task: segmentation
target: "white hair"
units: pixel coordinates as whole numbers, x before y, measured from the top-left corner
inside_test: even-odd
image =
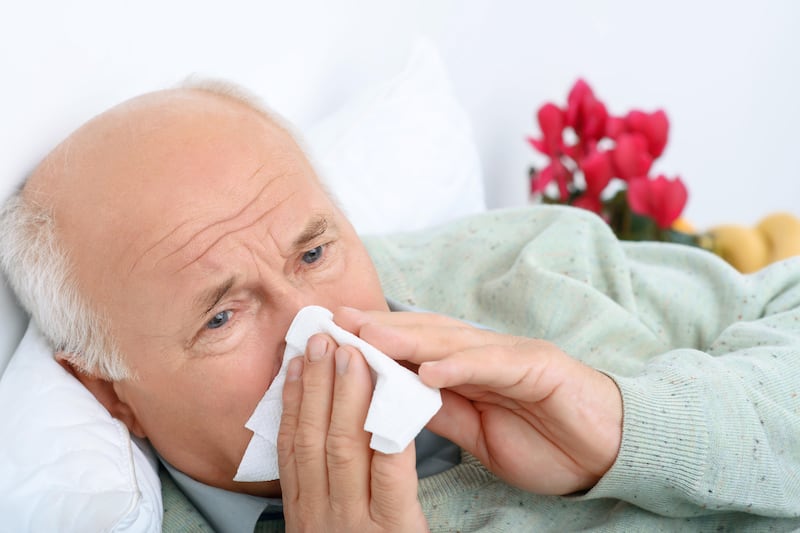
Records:
[[[17,192],[0,206],[0,271],[4,271],[12,289],[54,349],[61,352],[80,371],[113,381],[133,378],[112,335],[108,318],[100,314],[81,293],[74,275],[74,265],[60,244],[52,211],[28,198],[21,192]],[[298,142],[299,137],[288,122],[268,108],[258,97],[239,86],[224,80],[190,77],[178,85],[178,89],[203,91],[244,105],[276,124]]]
[[[73,266],[58,241],[52,212],[18,192],[10,197],[0,208],[0,267],[20,301],[54,349],[61,352],[80,371],[109,380],[122,380],[130,377],[130,373],[110,335],[108,321],[95,312],[80,292],[73,274]]]
[[[281,115],[266,104],[263,99],[251,91],[233,82],[223,79],[190,75],[176,85],[177,89],[200,91],[241,104],[249,108],[279,127],[299,144],[303,143],[301,137],[292,124]]]

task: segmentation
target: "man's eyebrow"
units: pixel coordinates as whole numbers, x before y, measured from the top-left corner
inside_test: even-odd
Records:
[[[329,222],[328,218],[322,215],[318,215],[311,219],[304,229],[293,242],[294,249],[302,249],[306,247],[317,238],[326,232],[329,226]]]
[[[221,300],[234,285],[235,283],[235,277],[229,277],[226,281],[219,285],[211,288],[198,295],[196,299],[195,298],[194,308],[202,311],[201,317],[207,315]]]

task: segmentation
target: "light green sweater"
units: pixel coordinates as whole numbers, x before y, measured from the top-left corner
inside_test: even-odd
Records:
[[[420,498],[433,531],[718,531],[785,531],[800,528],[800,259],[779,263],[751,276],[742,276],[714,255],[687,246],[650,243],[619,243],[603,222],[587,212],[556,206],[490,212],[427,232],[366,240],[388,297],[517,335],[549,339],[573,356],[613,376],[622,392],[624,405],[623,442],[615,465],[589,493],[575,497],[541,497],[513,489],[495,478],[468,456],[459,467],[420,481]]]
[[[788,531],[800,529],[800,259],[776,264],[756,274],[744,277],[715,256],[690,247],[652,243],[618,243],[603,221],[586,212],[557,206],[491,212],[425,232],[366,240],[387,295],[416,306],[484,324],[499,331],[551,340],[571,355],[613,376],[622,391],[624,403],[623,440],[616,464],[587,494],[565,497],[541,497],[509,487],[467,455],[459,466],[420,481],[419,495],[432,531]],[[179,492],[165,489],[165,530],[199,530],[201,519],[189,511]],[[281,529],[281,523],[261,524],[257,531]]]

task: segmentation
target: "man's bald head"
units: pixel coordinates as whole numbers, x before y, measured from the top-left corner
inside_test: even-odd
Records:
[[[288,127],[279,116],[267,109],[256,97],[239,87],[223,81],[209,80],[189,80],[180,87],[141,95],[120,104],[91,119],[62,142],[36,167],[20,191],[0,207],[0,265],[24,307],[33,317],[48,340],[81,370],[111,379],[120,379],[131,376],[116,346],[106,314],[95,297],[99,291],[107,290],[108,276],[98,276],[95,265],[110,253],[109,246],[127,246],[137,229],[127,224],[129,212],[144,206],[129,203],[129,199],[149,186],[148,165],[161,154],[179,149],[182,137],[201,134],[202,126],[226,116],[235,121],[239,117],[260,121],[292,137]]]

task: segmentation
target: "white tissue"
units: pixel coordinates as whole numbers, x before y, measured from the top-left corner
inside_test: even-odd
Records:
[[[293,358],[304,354],[307,340],[316,333],[327,333],[340,345],[350,345],[358,348],[373,371],[375,382],[373,394],[363,429],[372,433],[370,448],[385,453],[397,453],[404,450],[441,406],[440,392],[423,384],[418,376],[361,339],[336,325],[329,310],[318,306],[310,306],[299,310],[286,335],[286,348],[281,368],[245,425],[254,433],[239,465],[234,481],[265,481],[278,479],[277,438],[282,411],[282,394],[288,363]]]

